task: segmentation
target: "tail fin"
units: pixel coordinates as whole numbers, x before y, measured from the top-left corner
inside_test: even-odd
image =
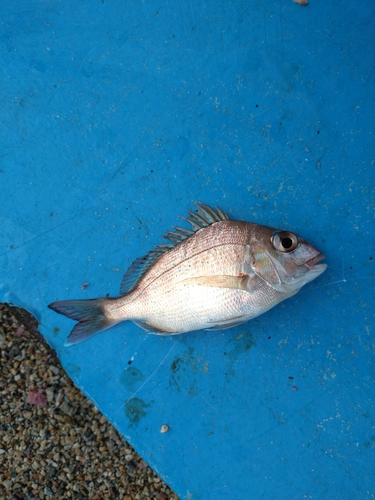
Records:
[[[88,300],[71,300],[55,302],[48,305],[49,308],[69,318],[79,321],[74,327],[68,337],[65,343],[66,346],[74,345],[83,341],[104,330],[109,328],[116,323],[106,318],[103,305],[103,299],[90,299]]]

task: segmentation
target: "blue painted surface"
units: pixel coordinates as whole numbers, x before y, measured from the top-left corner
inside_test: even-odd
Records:
[[[41,332],[59,356],[69,375],[175,491],[185,499],[262,498],[266,499],[375,498],[374,243],[374,53],[375,9],[372,2],[314,0],[305,8],[290,2],[146,2],[113,0],[46,2],[20,0],[3,2],[1,25],[1,165],[1,301],[11,301],[32,311],[41,323]],[[171,338],[149,336],[131,323],[122,324],[76,347],[64,348],[63,343],[74,323],[46,309],[48,303],[60,299],[117,295],[123,273],[135,258],[149,251],[195,200],[219,206],[234,217],[297,231],[324,252],[330,269],[296,296],[252,322],[224,332],[199,332]],[[161,435],[161,425],[168,424],[171,431]]]

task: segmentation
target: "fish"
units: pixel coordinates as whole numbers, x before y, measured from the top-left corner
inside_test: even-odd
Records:
[[[188,210],[189,218],[181,217],[190,224],[191,229],[176,226],[164,236],[170,242],[158,246],[143,257],[137,258],[126,272],[122,280],[119,297],[106,297],[83,300],[64,300],[51,303],[48,307],[58,313],[77,321],[64,345],[74,345],[123,321],[130,320],[149,333],[164,335],[172,335],[201,330],[215,330],[231,328],[257,317],[298,292],[305,285],[315,279],[325,271],[327,265],[319,263],[326,258],[322,253],[296,233],[240,220],[231,220],[225,212],[200,202],[195,204],[195,212]]]

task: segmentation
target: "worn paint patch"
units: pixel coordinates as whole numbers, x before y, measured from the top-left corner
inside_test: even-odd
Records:
[[[132,424],[138,423],[140,420],[146,416],[145,408],[149,408],[150,404],[146,404],[142,399],[136,397],[126,401],[124,407],[124,411],[126,416]]]
[[[375,448],[375,436],[371,436],[370,440],[365,442],[364,445],[365,448],[370,448],[368,447]]]
[[[197,395],[197,389],[195,381],[194,382],[189,388],[188,391],[189,395],[193,396]]]
[[[144,378],[144,376],[140,370],[135,367],[129,367],[123,371],[120,377],[120,382],[126,387],[132,390],[134,390],[135,387],[137,383],[141,382]]]
[[[173,374],[177,372],[180,368],[180,364],[183,362],[184,362],[182,358],[176,357],[171,364],[171,370]]]
[[[229,341],[227,345],[227,349],[224,353],[228,360],[227,375],[231,377],[234,376],[235,372],[234,368],[236,364],[238,357],[242,354],[249,350],[256,345],[253,335],[250,333],[241,333],[234,338]]]
[[[181,387],[184,386],[183,379],[188,378],[191,383],[195,384],[194,379],[197,374],[208,373],[209,371],[209,367],[206,361],[203,357],[199,357],[195,355],[195,349],[188,347],[183,356],[179,356],[175,357],[170,366],[171,371],[170,386],[175,388],[179,392],[181,391]]]
[[[183,376],[183,375],[189,367],[188,363],[186,359],[179,357],[177,357],[172,361],[171,366],[171,370],[170,387],[174,387],[179,393],[181,390],[180,383]]]
[[[81,372],[81,367],[76,364],[72,363],[67,363],[65,366],[66,371],[71,375],[76,375]]]

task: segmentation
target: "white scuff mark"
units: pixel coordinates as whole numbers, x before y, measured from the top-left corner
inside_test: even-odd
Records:
[[[287,181],[291,179],[293,177],[289,177],[282,182],[281,183],[278,190],[277,195],[280,194],[284,187],[284,185]]]
[[[327,349],[326,354],[327,358],[331,360],[336,362],[337,361],[335,357],[334,359],[332,352],[328,350]]]
[[[327,381],[330,381],[336,378],[336,374],[329,369],[328,369],[326,373],[324,374],[323,374],[322,378]]]

